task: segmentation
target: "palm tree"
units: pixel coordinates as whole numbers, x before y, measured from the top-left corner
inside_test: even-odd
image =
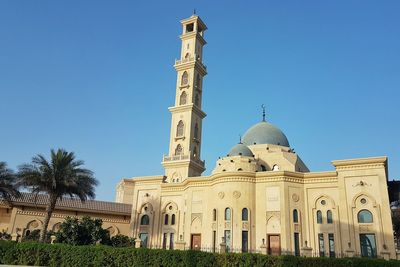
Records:
[[[19,166],[19,176],[21,185],[28,188],[35,194],[44,193],[48,195],[49,199],[46,208],[44,223],[40,233],[40,241],[44,242],[46,236],[48,225],[56,204],[57,200],[61,199],[65,196],[75,197],[79,198],[82,202],[88,199],[93,199],[95,196],[95,187],[99,183],[94,177],[92,171],[80,167],[85,163],[80,160],[75,160],[75,156],[73,152],[68,152],[62,149],[55,151],[51,149],[51,160],[47,161],[45,157],[41,155],[37,155],[32,158],[32,163]]]
[[[16,184],[16,176],[12,170],[7,168],[7,164],[4,162],[0,162],[0,199],[2,199],[6,202],[11,205],[12,204],[11,199],[13,197],[18,197],[21,195],[20,194],[18,190],[18,186]]]

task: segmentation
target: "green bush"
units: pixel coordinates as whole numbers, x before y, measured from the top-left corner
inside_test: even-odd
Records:
[[[332,258],[309,258],[289,256],[270,256],[258,254],[248,254],[250,253],[238,254],[231,253],[223,254],[216,254],[196,251],[160,250],[150,250],[142,248],[137,249],[130,247],[116,248],[109,246],[98,245],[80,246],[74,246],[62,244],[47,244],[32,242],[17,243],[12,241],[0,241],[0,264],[27,265],[35,265],[61,267],[71,267],[80,266],[98,267],[108,266],[113,267],[136,266],[178,266],[211,266],[239,266],[288,267],[389,267],[400,266],[400,261],[386,261],[381,259],[349,258],[336,259]]]

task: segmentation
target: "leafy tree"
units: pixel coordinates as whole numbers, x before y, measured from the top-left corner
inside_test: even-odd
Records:
[[[0,162],[0,198],[4,200],[9,204],[13,204],[11,202],[11,198],[14,197],[19,197],[20,195],[17,184],[16,183],[16,176],[12,170],[8,168],[7,169],[7,164],[4,162]]]
[[[131,247],[135,245],[135,238],[132,238],[124,235],[118,234],[118,235],[111,237],[110,241],[110,245],[114,247]]]
[[[109,244],[110,240],[109,233],[108,231],[102,228],[102,219],[92,219],[86,216],[80,220],[76,218],[67,217],[65,221],[60,225],[60,229],[56,234],[56,243],[63,243],[71,245],[89,245],[98,243],[103,244]]]
[[[56,205],[57,200],[65,196],[77,197],[82,201],[95,198],[95,194],[94,190],[98,182],[93,176],[92,171],[82,168],[83,161],[76,160],[73,152],[68,152],[62,149],[56,151],[52,149],[49,162],[43,155],[37,155],[32,158],[32,163],[21,165],[19,169],[20,184],[28,188],[35,194],[46,193],[49,197],[49,202],[47,203],[45,216],[43,226],[40,235],[40,241],[44,243],[49,222]]]
[[[397,245],[399,248],[400,244],[400,209],[398,208],[392,210],[392,219],[393,227],[395,238],[397,242]]]
[[[29,233],[30,234],[24,236],[22,239],[22,241],[39,241],[40,235],[41,230],[37,229],[33,230]],[[45,241],[43,242],[48,243],[52,242],[51,241],[51,236],[55,233],[52,231],[47,231]]]

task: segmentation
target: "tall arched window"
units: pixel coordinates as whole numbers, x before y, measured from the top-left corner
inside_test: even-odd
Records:
[[[182,76],[181,79],[181,85],[184,86],[182,85],[187,85],[188,83],[188,73],[185,71]]]
[[[199,123],[196,123],[194,129],[194,137],[195,139],[199,139],[198,136],[199,129],[198,124]]]
[[[328,210],[327,213],[327,222],[328,224],[332,224],[333,222],[333,215],[331,210]]]
[[[167,214],[165,214],[164,223],[164,225],[168,225],[169,221],[169,215]]]
[[[297,209],[294,209],[293,212],[293,221],[294,223],[298,223],[299,222],[299,218]]]
[[[143,215],[141,218],[141,223],[139,224],[144,225],[149,225],[150,219],[148,215]]]
[[[248,209],[247,208],[243,208],[242,211],[242,221],[248,221]]]
[[[199,107],[200,105],[199,106],[200,99],[199,101],[199,96],[197,93],[195,96],[195,105]]]
[[[215,209],[213,209],[213,221],[216,221],[217,219],[217,210]]]
[[[371,212],[367,210],[361,210],[358,214],[358,222],[361,223],[373,223],[373,216]]]
[[[317,224],[322,224],[322,213],[319,209],[317,212]]]
[[[175,225],[175,214],[172,214],[171,219],[171,225]]]
[[[176,135],[178,137],[180,137],[184,135],[184,124],[182,120],[180,120],[177,126],[177,130]]]
[[[231,219],[231,209],[230,208],[226,208],[225,211],[225,219],[226,221],[230,221]]]
[[[182,147],[179,143],[175,150],[175,154],[176,156],[181,155],[182,155],[182,150],[183,152]]]
[[[187,95],[185,91],[180,95],[180,100],[179,104],[181,105],[185,105],[187,102]]]

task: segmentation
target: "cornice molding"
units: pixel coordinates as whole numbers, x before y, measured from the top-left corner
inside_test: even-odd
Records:
[[[387,158],[388,157],[384,156],[383,157],[379,157],[361,158],[356,159],[340,160],[336,160],[332,161],[332,164],[338,169],[358,168],[362,167],[367,168],[373,168],[379,166],[386,166],[387,162]]]

